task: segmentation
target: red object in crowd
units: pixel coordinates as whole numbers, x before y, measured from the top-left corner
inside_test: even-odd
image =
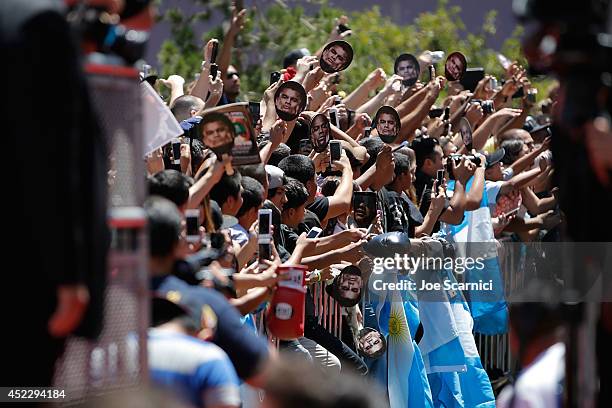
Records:
[[[282,275],[288,274],[289,279],[278,282],[278,287],[268,307],[266,314],[266,320],[269,333],[281,340],[291,340],[304,336],[305,308],[305,297],[306,291],[305,282],[305,278],[307,267],[302,265],[285,265],[280,267],[278,273]]]
[[[286,71],[282,76],[283,81],[288,81],[294,78],[297,72],[295,68],[293,67],[290,67],[286,68]]]

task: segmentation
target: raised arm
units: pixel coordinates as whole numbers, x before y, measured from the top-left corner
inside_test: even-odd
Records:
[[[343,101],[348,109],[356,110],[368,101],[369,93],[376,90],[377,87],[384,85],[386,78],[386,74],[382,68],[378,68],[371,72],[362,83],[355,88]]]
[[[352,198],[353,188],[353,174],[350,162],[345,152],[342,152],[341,158],[333,163],[333,167],[342,171],[342,176],[339,184],[333,196],[329,197],[329,208],[325,220],[333,218],[349,211]]]
[[[227,71],[231,61],[232,50],[237,36],[243,28],[246,15],[246,9],[238,10],[234,7],[232,9],[232,20],[223,41],[218,60],[219,70],[223,76]]]

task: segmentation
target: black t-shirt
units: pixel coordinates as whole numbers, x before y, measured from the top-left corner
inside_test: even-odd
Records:
[[[287,252],[292,253],[295,249],[296,243],[299,236],[294,230],[285,224],[281,224],[281,244]]]
[[[384,211],[384,219],[385,232],[391,232],[396,231],[408,233],[412,239],[415,235],[415,228],[423,223],[423,218],[417,207],[409,200],[400,194],[385,187],[381,189],[380,197],[383,199],[382,207]]]
[[[316,197],[313,203],[312,203],[305,208],[310,211],[316,215],[319,221],[319,223],[326,218],[329,210],[329,197]]]
[[[235,368],[238,375],[241,379],[247,379],[258,373],[262,362],[268,358],[268,349],[267,342],[256,334],[247,326],[242,324],[240,316],[236,308],[229,304],[225,297],[213,290],[199,286],[192,286],[176,277],[168,275],[163,277],[159,277],[151,279],[151,289],[162,294],[171,291],[180,291],[182,295],[197,298],[203,305],[208,305],[217,316],[217,327],[212,341],[226,352]]]
[[[430,176],[419,170],[416,170],[416,178],[414,183],[418,202],[420,211],[423,216],[425,216],[430,207],[431,199],[431,190],[434,182],[434,178]]]

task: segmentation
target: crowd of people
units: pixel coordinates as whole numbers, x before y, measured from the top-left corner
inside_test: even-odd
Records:
[[[175,150],[170,143],[146,156],[149,197],[145,203],[150,233],[150,270],[154,297],[152,326],[149,333],[149,362],[152,381],[165,385],[196,406],[251,406],[259,401],[257,389],[271,389],[271,406],[300,406],[311,378],[301,385],[287,378],[287,389],[276,375],[271,388],[266,372],[289,354],[321,372],[357,375],[385,390],[382,406],[495,406],[497,393],[482,366],[473,333],[498,334],[521,329],[521,349],[514,349],[527,371],[541,372],[539,352],[547,352],[545,362],[554,371],[535,388],[524,382],[505,390],[497,406],[527,406],[530,401],[559,399],[557,386],[562,376],[563,345],[555,334],[562,321],[552,310],[538,316],[546,325],[528,330],[509,314],[505,298],[498,241],[527,242],[558,239],[558,230],[563,221],[551,179],[554,171],[549,145],[558,89],[554,86],[538,101],[525,69],[516,62],[505,64],[503,79],[485,74],[473,86],[461,81],[467,67],[466,57],[451,50],[395,56],[395,73],[376,68],[351,92],[338,92],[338,85],[363,56],[352,53],[347,19],[342,17],[320,50],[295,49],[286,56],[260,101],[250,101],[248,121],[230,121],[233,106],[243,105],[239,71],[230,64],[234,41],[244,23],[245,11],[235,12],[216,59],[218,41],[212,38],[203,48],[203,60],[198,79],[190,84],[176,74],[157,82],[171,91],[166,103],[186,131]],[[437,291],[438,302],[427,302],[427,294],[418,290],[379,293],[371,285],[375,260],[400,253],[415,256],[482,256],[485,268],[464,276],[468,281],[480,278],[497,284],[495,300],[480,301],[475,291]],[[297,265],[305,266],[305,295],[295,295],[294,305],[273,300],[291,276],[286,270]],[[231,140],[241,138],[250,125],[258,151],[256,163],[235,165]],[[334,333],[323,325],[319,297],[328,295],[339,304],[342,330]],[[326,391],[329,401],[316,406],[364,406],[341,393]],[[420,271],[403,272],[391,267],[382,273],[395,283],[418,278]],[[296,322],[298,337],[271,324],[270,320]],[[456,282],[452,270],[441,268],[434,274]],[[295,402],[274,402],[274,395],[287,396],[294,392]],[[444,52],[449,55],[441,76],[435,73]],[[459,249],[464,243],[482,244],[468,253]],[[538,344],[538,353],[524,353],[531,341]]]
[[[295,48],[280,61],[261,100],[244,100],[239,70],[231,64],[234,46],[246,20],[246,11],[235,9],[223,38],[203,43],[201,68],[193,82],[174,74],[165,79],[142,72],[140,85],[177,125],[161,127],[145,137],[145,145],[162,135],[163,142],[143,154],[147,195],[145,202],[151,318],[146,340],[148,371],[153,389],[139,395],[147,405],[214,407],[487,407],[559,406],[565,386],[565,318],[554,291],[564,283],[541,259],[540,243],[560,241],[565,223],[553,177],[556,169],[550,148],[562,98],[557,83],[538,95],[524,67],[499,55],[503,75],[499,78],[469,65],[470,57],[454,50],[410,50],[388,57],[393,73],[376,67],[354,90],[344,89],[352,67],[367,57],[353,51],[349,18],[342,15],[318,50]],[[0,9],[11,25],[1,31],[2,49],[15,64],[6,64],[8,93],[16,98],[5,114],[11,152],[28,152],[34,139],[44,152],[35,166],[14,165],[21,170],[10,185],[25,196],[13,202],[11,222],[31,221],[27,226],[9,224],[18,235],[10,248],[18,259],[42,259],[17,276],[43,307],[27,309],[14,325],[9,348],[11,384],[50,386],[55,362],[71,332],[94,340],[102,329],[105,280],[106,254],[112,238],[105,227],[107,165],[121,167],[105,146],[63,9],[39,3],[8,0]],[[153,22],[149,0],[95,0],[88,4],[70,0],[68,19],[77,30],[84,50],[96,49],[131,65],[137,58],[140,36]],[[516,370],[495,370],[483,366],[476,338],[507,333]],[[542,303],[508,302],[507,293],[518,275],[540,278],[520,289],[524,299],[547,299]],[[39,95],[46,107],[35,120],[14,121],[31,102],[32,95]],[[40,239],[39,197],[43,196],[49,216],[45,227],[59,239]],[[39,339],[40,346],[21,353],[25,339]],[[498,342],[491,352],[507,360],[505,344]],[[26,123],[36,139],[20,137]],[[105,12],[121,14],[121,28]],[[27,193],[22,186],[45,178]],[[32,81],[46,71],[51,81]],[[43,277],[32,286],[31,276]]]

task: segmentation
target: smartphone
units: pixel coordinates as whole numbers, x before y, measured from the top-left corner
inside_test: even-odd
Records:
[[[433,65],[429,65],[429,82],[433,81],[433,80],[435,77],[435,67]]]
[[[433,119],[434,118],[436,118],[442,116],[444,112],[444,109],[440,108],[430,109],[428,116]]]
[[[200,214],[200,210],[196,209],[189,209],[185,211],[186,225],[186,238],[188,242],[194,243],[200,240],[199,226],[200,226],[199,218]]]
[[[449,120],[450,116],[450,107],[446,107],[444,113],[443,120]]]
[[[335,96],[334,105],[338,105],[341,104],[342,100],[340,96],[338,95]]]
[[[337,109],[334,107],[333,107],[329,109],[330,123],[339,128],[338,117],[337,113]]]
[[[275,71],[270,74],[270,85],[272,85],[276,83],[280,80],[281,76],[281,74],[279,71]]]
[[[216,64],[216,60],[218,52],[218,41],[214,41],[212,46],[211,55],[211,59],[210,63],[211,65],[210,72],[211,77],[212,75],[213,80],[215,80],[218,72],[218,65]]]
[[[478,84],[485,76],[484,68],[480,67],[476,67],[474,68],[468,68],[463,76],[460,81],[460,84],[467,90],[474,92]]]
[[[249,111],[251,115],[253,127],[254,127],[258,124],[257,123],[260,118],[260,103],[258,102],[249,102]]]
[[[436,179],[436,187],[439,187],[443,185],[444,181],[444,173],[445,173],[444,169],[439,169],[441,170],[437,170]]]
[[[216,63],[216,60],[218,52],[218,41],[214,40],[213,43],[211,53],[211,58],[210,62],[211,64]]]
[[[258,213],[259,227],[259,237],[271,237],[272,215],[272,209],[260,209]]]
[[[269,240],[260,241],[258,245],[258,257],[260,261],[263,260],[270,260],[272,259],[272,255],[271,240],[267,239]],[[261,263],[259,269],[261,270],[267,268],[267,266],[263,265],[262,267]]]
[[[308,233],[306,237],[312,239],[312,238],[316,238],[321,234],[322,230],[321,228],[316,227],[312,227]]]
[[[364,128],[364,135],[363,137],[364,139],[369,137],[371,132],[371,127],[369,126]]]
[[[348,120],[348,127],[351,127],[353,124],[353,119],[355,115],[355,111],[348,109],[347,108],[347,113],[348,117],[347,122]]]
[[[342,146],[341,147],[341,142],[337,140],[333,140],[329,142],[330,150],[330,158],[331,162],[333,162],[339,160],[341,156]]]
[[[180,164],[180,159],[181,153],[180,149],[181,143],[180,139],[176,138],[175,138],[171,140],[172,151],[173,157],[173,164],[177,165]]]

